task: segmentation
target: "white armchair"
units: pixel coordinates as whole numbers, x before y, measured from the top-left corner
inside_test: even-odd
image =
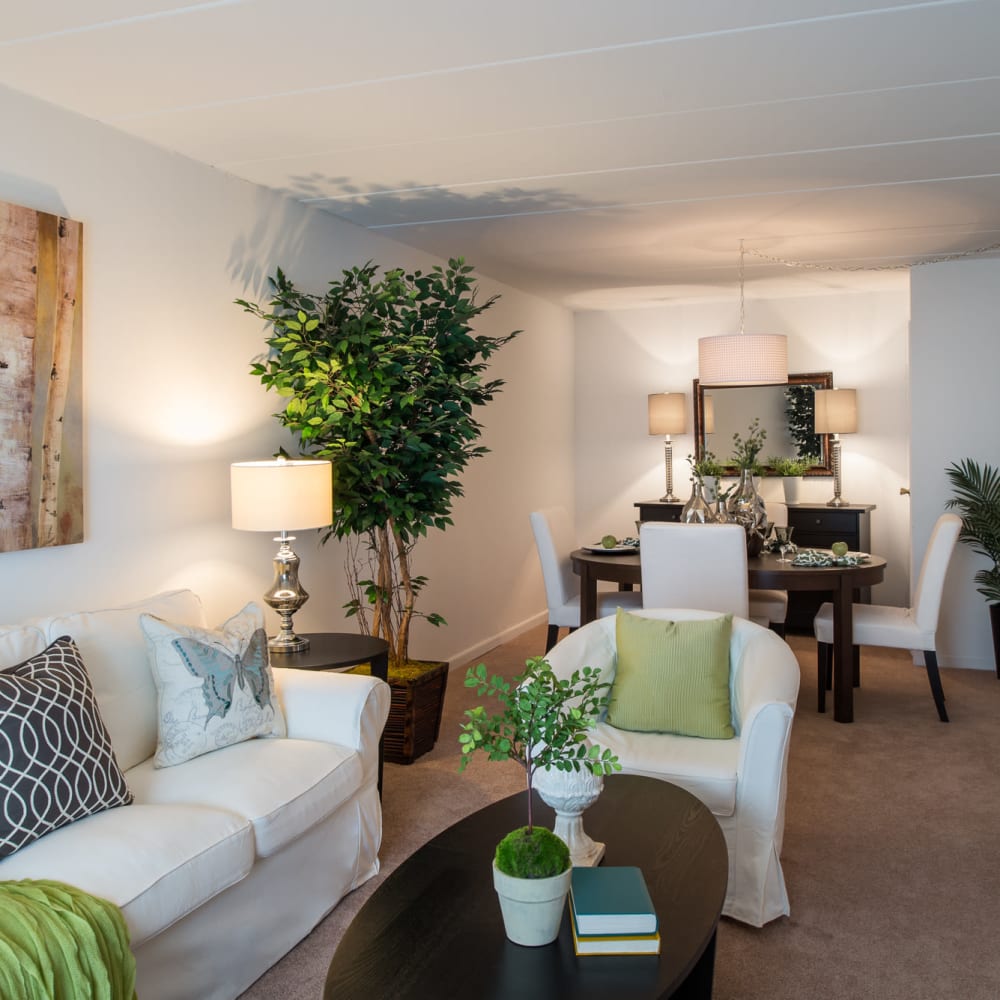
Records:
[[[734,739],[720,740],[618,730],[601,720],[594,727],[594,741],[616,753],[625,772],[666,780],[687,789],[711,809],[723,831],[729,851],[729,882],[723,914],[757,927],[790,912],[780,859],[783,838],[787,759],[791,727],[800,679],[798,663],[789,646],[771,630],[741,618],[734,618],[730,648],[730,685]],[[616,667],[616,620],[612,617],[593,621],[562,640],[547,655],[556,675],[567,678],[574,670],[588,665],[600,669],[604,680],[613,681]],[[712,619],[717,613],[685,609],[645,609],[634,613],[647,617],[675,620]]]

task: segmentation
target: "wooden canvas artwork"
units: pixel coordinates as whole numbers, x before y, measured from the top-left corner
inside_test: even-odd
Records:
[[[60,217],[0,201],[0,552],[73,543],[83,541],[82,384],[82,224]]]

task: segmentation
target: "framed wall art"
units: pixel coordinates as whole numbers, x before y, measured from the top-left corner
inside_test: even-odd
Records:
[[[59,216],[0,202],[0,552],[74,543],[83,541],[82,379],[82,224]]]

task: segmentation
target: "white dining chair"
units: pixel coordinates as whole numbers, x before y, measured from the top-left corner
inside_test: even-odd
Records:
[[[640,530],[640,556],[643,608],[677,607],[729,613],[742,618],[749,618],[746,535],[742,526],[734,524],[687,524],[668,522],[644,522]]]
[[[756,621],[767,622],[770,628],[784,638],[788,606],[788,593],[783,590],[750,588],[749,593],[749,616]],[[776,525],[788,525],[787,505],[777,501],[768,501],[766,506],[769,523]]]
[[[564,627],[572,631],[580,627],[581,617],[579,581],[573,572],[569,554],[575,547],[569,516],[563,508],[549,508],[530,513],[530,520],[542,571],[548,609],[548,627],[546,643],[546,653],[558,642],[559,629]],[[615,614],[618,607],[633,611],[642,607],[641,594],[630,591],[597,592],[597,617]]]
[[[853,629],[854,646],[877,646],[922,652],[932,694],[941,722],[948,722],[936,651],[936,634],[946,572],[962,526],[961,518],[953,513],[945,513],[938,518],[931,535],[921,568],[916,591],[916,599],[912,608],[859,604],[852,605]],[[825,712],[825,693],[832,672],[833,608],[832,603],[823,603],[814,620],[814,631],[817,641],[818,711]]]

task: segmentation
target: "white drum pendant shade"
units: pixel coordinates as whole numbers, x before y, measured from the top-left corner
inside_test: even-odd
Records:
[[[722,386],[785,384],[788,378],[787,339],[783,334],[733,334],[699,338],[699,379],[703,385]]]

